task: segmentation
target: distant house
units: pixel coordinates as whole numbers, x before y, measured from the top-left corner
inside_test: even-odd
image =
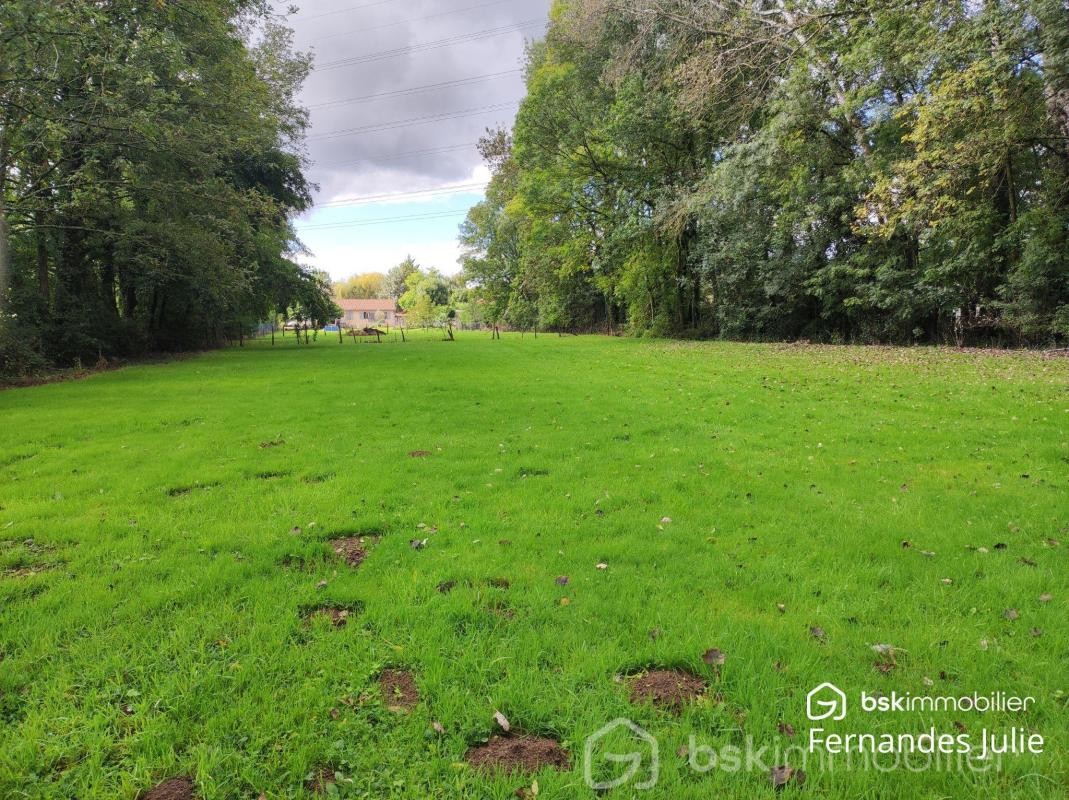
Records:
[[[343,327],[358,328],[373,327],[380,325],[397,327],[404,325],[404,312],[399,309],[395,299],[337,299],[336,303],[341,309],[343,313],[341,320]]]

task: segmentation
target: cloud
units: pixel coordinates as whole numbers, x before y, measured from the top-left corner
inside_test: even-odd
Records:
[[[297,49],[314,51],[317,68],[307,81],[301,99],[312,110],[308,146],[313,165],[309,177],[320,186],[318,200],[326,203],[341,197],[395,191],[412,191],[465,181],[481,163],[473,145],[487,127],[511,124],[524,90],[522,69],[526,41],[543,34],[545,22],[518,28],[523,22],[548,19],[550,0],[391,0],[376,2],[345,0],[308,0],[290,20]]]

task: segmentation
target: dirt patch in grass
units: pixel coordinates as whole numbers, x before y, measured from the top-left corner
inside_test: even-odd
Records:
[[[363,537],[346,537],[329,540],[329,544],[334,553],[342,559],[348,566],[356,568],[360,566],[368,555],[368,541]]]
[[[0,468],[5,468],[37,456],[37,452],[33,452],[31,453],[21,453],[12,455],[4,458],[0,458]]]
[[[517,772],[536,772],[546,767],[562,770],[570,769],[570,755],[556,740],[532,735],[509,735],[507,736],[495,736],[486,743],[469,748],[464,759],[476,769],[490,771]]]
[[[179,497],[188,495],[195,491],[211,489],[221,485],[217,482],[210,482],[208,483],[194,483],[193,485],[172,487],[166,491],[169,497]]]
[[[457,584],[456,580],[451,579],[440,582],[437,587],[437,591],[443,594],[447,594],[455,588]]]
[[[306,610],[303,615],[306,621],[311,621],[317,618],[328,618],[334,627],[344,627],[347,623],[350,617],[356,614],[357,610],[351,608],[333,605],[325,605],[314,607]]]
[[[32,577],[46,572],[55,568],[57,565],[53,563],[34,563],[10,568],[3,571],[0,575],[5,578],[21,578]]]
[[[679,670],[656,669],[635,676],[631,679],[630,696],[632,704],[651,703],[656,706],[669,709],[677,713],[681,711],[687,703],[694,701],[704,695],[707,685],[705,680],[693,674]]]
[[[152,789],[142,793],[138,796],[138,800],[195,800],[193,781],[187,777],[175,777],[162,782]]]
[[[497,600],[488,604],[487,608],[490,613],[503,619],[510,620],[514,619],[516,615],[515,609],[505,602],[501,600]]]
[[[399,712],[408,712],[415,708],[420,698],[412,673],[403,669],[388,669],[383,671],[379,679],[379,685],[383,702],[390,711]]]
[[[430,451],[422,450],[412,450],[414,451],[409,451],[408,456],[411,458],[423,458],[427,457],[431,455]]]
[[[256,473],[255,477],[262,480],[269,480],[287,477],[292,473],[288,471],[264,471]]]
[[[318,795],[326,795],[330,791],[329,787],[337,784],[336,775],[336,771],[333,767],[321,766],[314,769],[312,774],[305,782],[305,787],[308,791]]]
[[[305,484],[321,484],[333,479],[336,473],[331,472],[309,475],[307,475],[302,479]]]
[[[510,588],[510,580],[503,578],[490,578],[487,582],[490,587],[506,590]]]

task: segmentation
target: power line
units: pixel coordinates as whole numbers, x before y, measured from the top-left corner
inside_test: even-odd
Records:
[[[315,166],[327,167],[356,165],[381,161],[401,160],[408,157],[430,155],[452,152],[476,147],[478,143],[466,143],[435,148],[429,148],[373,158],[366,158],[337,162],[316,163]]]
[[[518,23],[421,43],[409,46],[380,51],[324,63],[315,67],[315,72],[319,73],[345,67],[448,47],[453,45],[506,34],[537,25],[547,25],[547,20],[538,18]]]
[[[441,114],[424,116],[348,129],[340,130],[306,137],[310,140],[315,139],[323,140],[340,138],[345,136],[390,130],[425,124],[432,122],[469,117],[484,113],[501,110],[519,105],[519,101],[511,101],[511,102]]]
[[[395,2],[397,0],[375,0],[377,1],[349,7],[307,16],[302,14],[296,15],[295,19],[309,20],[332,16],[357,10],[385,5]]]
[[[321,230],[341,228],[370,226],[380,224],[392,224],[400,222],[421,220],[442,219],[449,217],[464,215],[468,214],[468,209],[459,209],[452,211],[448,211],[384,218],[377,218],[369,220],[319,224],[315,225],[302,225],[297,222],[297,227],[301,230]]]
[[[515,69],[500,72],[432,84],[367,95],[319,103],[309,106],[311,110],[365,102],[383,98],[401,96],[437,89],[458,86],[468,85],[502,77],[521,73],[523,69]]]
[[[425,21],[453,15],[468,11],[481,9],[504,4],[515,0],[494,0],[490,2],[416,18],[412,18],[365,28],[325,35],[305,40],[310,43],[384,29],[410,23]]]
[[[364,195],[316,204],[316,208],[344,207],[376,203],[397,198],[416,197],[431,197],[441,195],[472,193],[476,190],[483,190],[487,185],[484,181],[447,187],[435,188],[402,192],[398,192]]]

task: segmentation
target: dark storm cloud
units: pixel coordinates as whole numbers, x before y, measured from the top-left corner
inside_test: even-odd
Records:
[[[312,114],[307,148],[315,164],[310,177],[320,185],[320,202],[343,196],[413,190],[469,181],[481,162],[472,145],[487,126],[511,123],[524,88],[520,72],[464,84],[453,82],[522,68],[525,41],[543,34],[551,0],[379,0],[306,0],[289,20],[298,50],[313,50],[317,69],[308,79],[302,97]],[[440,117],[427,122],[373,130],[353,131],[427,117]],[[505,104],[512,105],[459,118],[455,113]],[[465,145],[464,149],[420,155],[403,155],[414,151],[439,150],[456,145]],[[498,35],[470,38],[480,32],[501,29]],[[531,20],[541,22],[518,29],[507,29]],[[432,85],[438,88],[410,93],[406,90]],[[351,102],[344,101],[384,94],[389,96]],[[448,38],[457,40],[440,47],[432,44]]]

